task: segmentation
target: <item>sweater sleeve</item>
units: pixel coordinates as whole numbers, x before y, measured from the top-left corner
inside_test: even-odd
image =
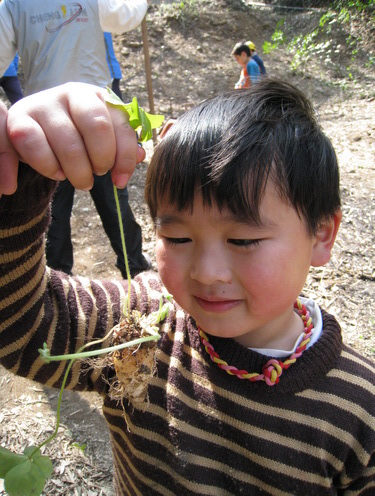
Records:
[[[73,353],[85,343],[105,336],[108,332],[120,319],[126,290],[121,283],[106,281],[92,281],[79,277],[74,278],[48,268],[45,262],[45,234],[49,220],[49,202],[55,187],[54,182],[39,175],[26,165],[20,164],[20,168],[17,193],[10,196],[3,195],[0,200],[0,361],[6,368],[15,373],[50,386],[60,386],[66,362],[52,362],[47,364],[40,358],[38,350],[46,343],[51,351],[51,355]],[[76,361],[66,387],[73,389],[94,389],[101,393],[106,386],[99,370],[87,372],[84,364]],[[101,346],[108,346],[108,342],[104,342]]]

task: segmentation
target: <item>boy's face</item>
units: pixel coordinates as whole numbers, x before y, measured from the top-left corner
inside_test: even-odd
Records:
[[[242,66],[246,64],[248,60],[249,57],[247,56],[246,52],[241,52],[241,54],[239,55],[234,55],[234,57],[237,63]]]
[[[261,225],[257,226],[241,221],[225,210],[221,212],[214,206],[210,208],[204,206],[200,197],[196,197],[192,214],[189,210],[180,212],[163,201],[158,212],[156,223],[157,240],[156,245],[157,264],[162,281],[179,305],[192,316],[203,330],[212,335],[234,338],[243,345],[254,347],[290,349],[303,329],[302,321],[293,310],[293,304],[304,284],[311,264],[314,264],[314,255],[318,241],[308,230],[304,222],[293,208],[281,200],[270,180],[260,207]]]

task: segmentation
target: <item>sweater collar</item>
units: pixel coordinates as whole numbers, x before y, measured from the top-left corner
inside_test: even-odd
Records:
[[[210,368],[211,380],[218,384],[222,383],[224,387],[228,387],[234,390],[245,387],[255,392],[261,391],[263,395],[266,390],[271,394],[283,393],[282,394],[296,393],[314,386],[318,381],[322,380],[335,365],[341,352],[343,346],[340,326],[333,316],[322,310],[323,322],[323,331],[319,340],[302,354],[288,369],[284,370],[277,385],[270,387],[263,381],[253,382],[230,375],[213,363],[201,343],[195,340],[202,356]],[[261,372],[263,366],[271,358],[244,347],[232,339],[209,336],[210,341],[221,359],[240,369],[250,372]],[[198,334],[197,325],[193,325],[197,334]]]

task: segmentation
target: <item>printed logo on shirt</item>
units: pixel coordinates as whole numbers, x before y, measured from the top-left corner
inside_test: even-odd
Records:
[[[53,33],[59,31],[60,29],[76,20],[76,22],[87,22],[88,18],[86,10],[78,3],[72,3],[67,5],[63,4],[60,10],[46,12],[36,15],[31,16],[30,19],[31,24],[44,23],[48,23],[51,21],[58,21],[55,26],[46,26],[46,32]]]

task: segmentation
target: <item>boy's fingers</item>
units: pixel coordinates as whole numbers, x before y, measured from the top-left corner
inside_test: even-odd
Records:
[[[8,132],[11,140],[22,160],[30,165],[41,174],[56,180],[62,180],[66,178],[78,189],[90,189],[93,184],[93,172],[103,173],[110,169],[114,162],[114,136],[108,112],[101,99],[97,97],[98,88],[88,85],[77,85],[64,85],[27,97],[11,107],[8,120]],[[101,148],[95,144],[101,141],[108,144]],[[96,169],[96,164],[104,162],[104,167]],[[100,119],[105,121],[104,128],[100,123]]]
[[[57,158],[53,150],[53,143],[50,144],[45,133],[46,129],[52,129],[55,124],[54,121],[50,123],[48,117],[49,113],[44,100],[40,101],[38,94],[24,98],[12,106],[9,111],[7,128],[9,137],[13,145],[17,151],[21,160],[28,164],[41,174],[52,179],[64,179],[64,174]],[[60,110],[54,101],[53,111],[49,110],[60,122]]]
[[[129,124],[127,114],[122,110],[114,106],[108,105],[108,110],[112,120],[115,136],[115,142],[116,152],[114,164],[111,174],[113,183],[119,188],[122,188],[126,186],[128,181],[135,169],[136,164],[144,160],[145,156],[143,149],[137,144],[137,136],[135,132]]]
[[[105,91],[92,86],[88,88],[82,93],[72,93],[69,99],[69,109],[70,117],[79,132],[86,150],[87,156],[92,168],[93,173],[100,175],[107,173],[114,166],[116,157],[116,143],[114,125],[111,114],[104,100]]]
[[[60,180],[67,178],[77,189],[90,189],[93,184],[93,172],[95,172],[95,159],[91,164],[91,156],[96,156],[96,149],[92,150],[94,143],[100,141],[95,116],[102,114],[107,112],[101,100],[97,98],[95,87],[87,85],[64,85],[28,97],[15,104],[9,112],[8,125],[8,132],[11,140],[22,159],[40,173],[52,179]],[[91,149],[87,149],[84,139],[88,136],[92,136],[92,140],[87,143]],[[103,141],[108,141],[108,133],[103,132]],[[106,120],[110,118],[107,113]],[[83,128],[83,137],[81,132]]]
[[[11,107],[8,119],[8,134],[12,143],[23,161],[27,163],[40,173],[52,179],[60,180],[67,178],[78,189],[91,189],[93,182],[93,174],[101,175],[112,169],[112,177],[117,187],[124,187],[135,168],[136,164],[144,159],[144,151],[138,147],[136,135],[128,123],[127,115],[124,111],[109,105],[105,101],[106,91],[95,86],[79,83],[69,83],[25,98]]]
[[[0,101],[0,196],[3,194],[9,195],[14,193],[17,187],[18,157],[7,136],[7,114],[8,112],[6,106]]]
[[[120,108],[107,104],[106,99],[106,90],[96,90],[96,98],[94,102],[91,94],[85,102],[85,95],[78,100],[71,99],[70,106],[70,114],[83,139],[94,173],[100,175],[104,174],[110,170],[113,182],[117,187],[122,188],[126,185],[135,168],[136,164],[144,159],[145,155],[138,145],[136,134],[129,124],[127,114]]]

